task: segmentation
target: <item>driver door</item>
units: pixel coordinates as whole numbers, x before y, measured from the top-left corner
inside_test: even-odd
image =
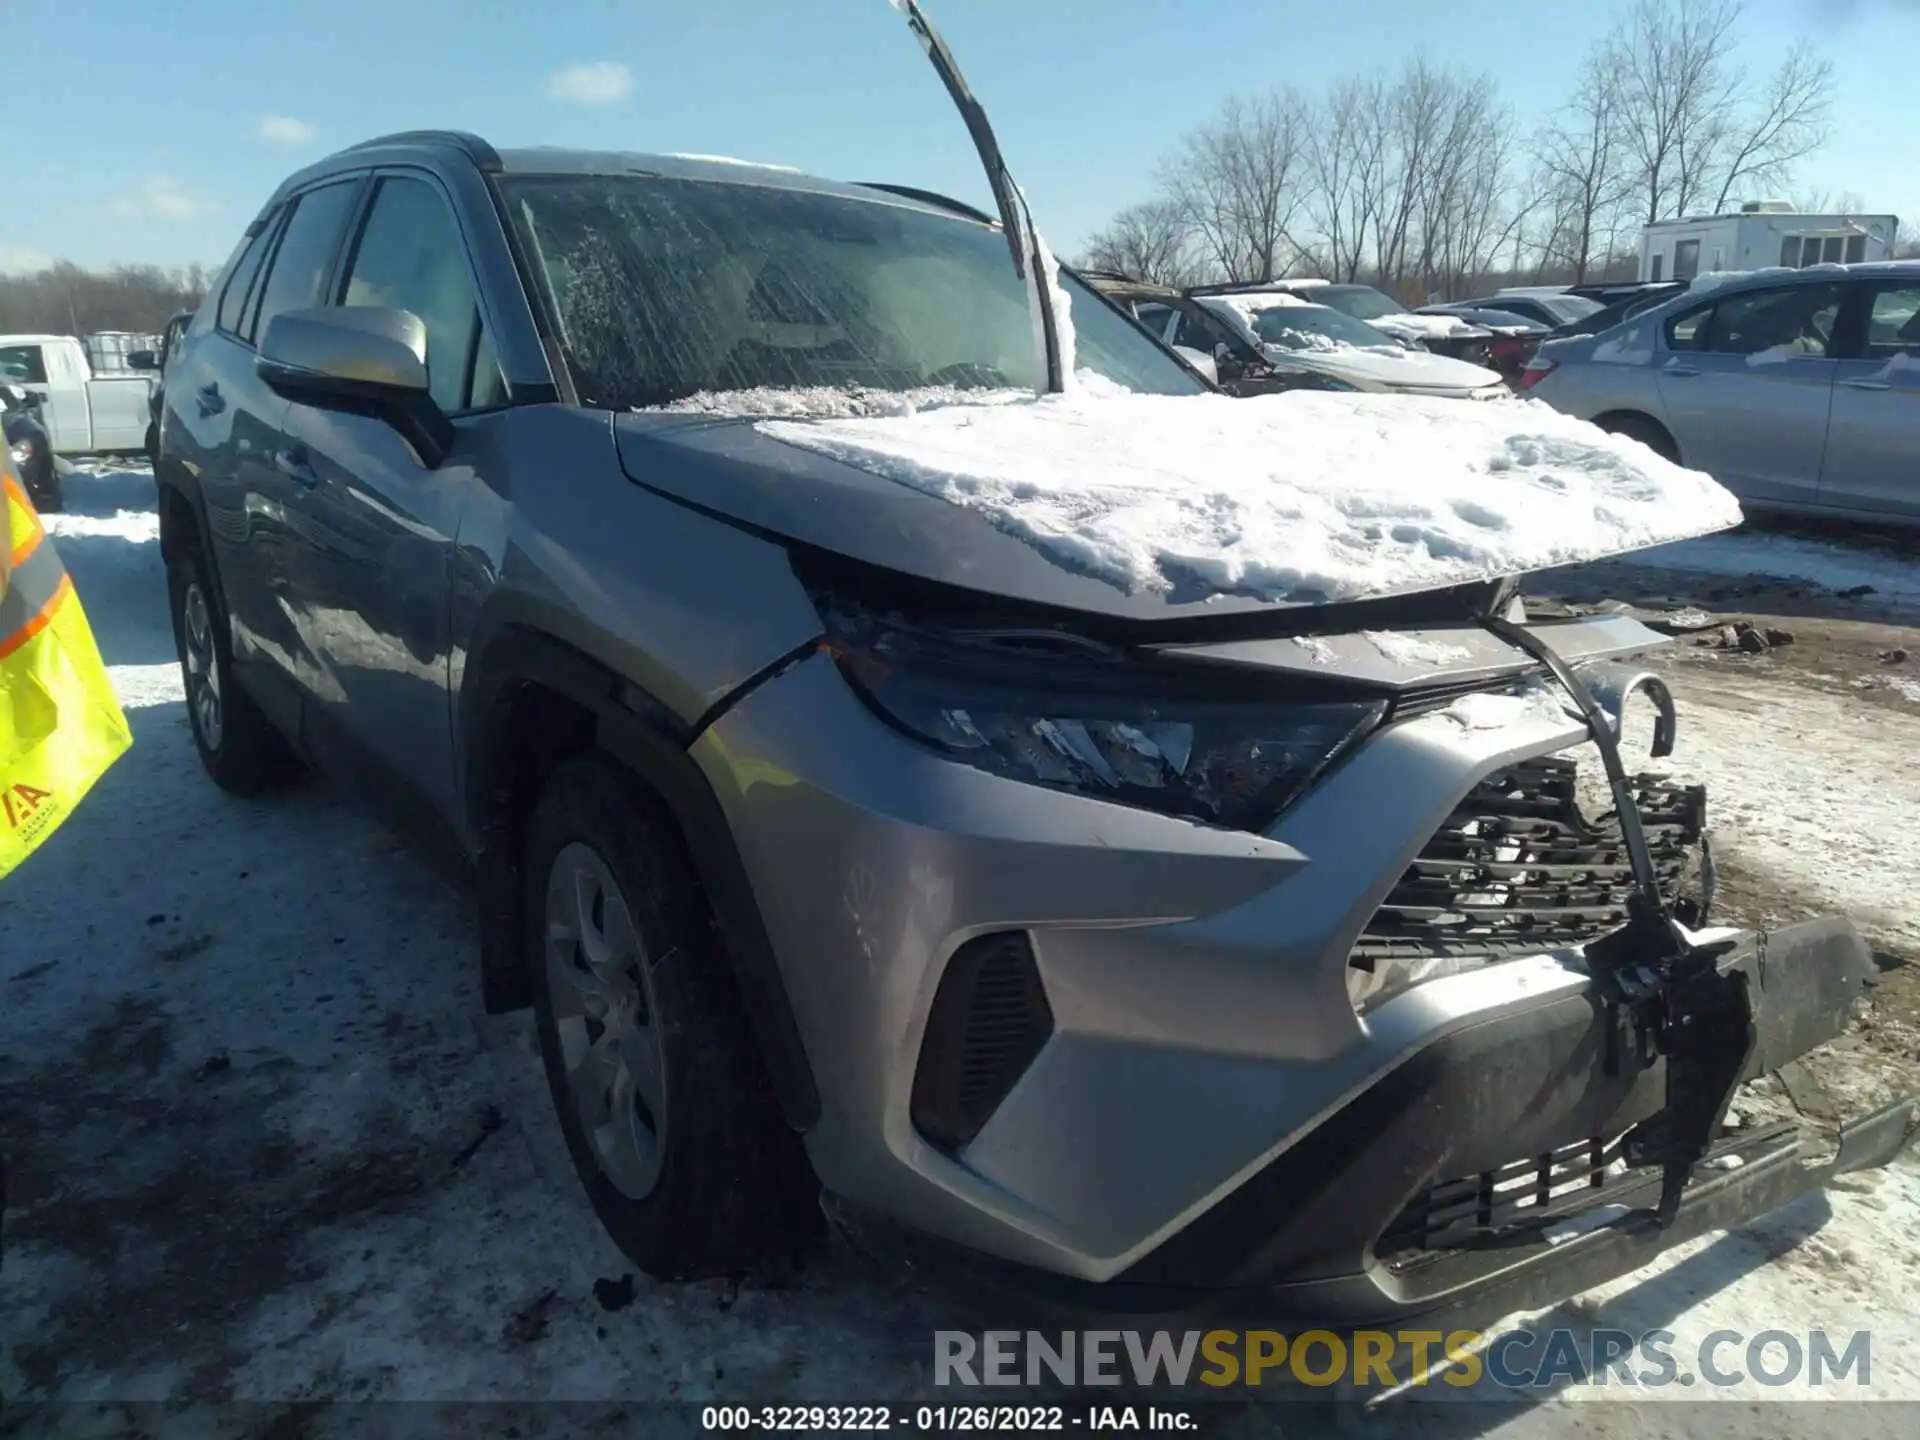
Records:
[[[1685,464],[1708,473],[1746,500],[1811,506],[1817,500],[1837,367],[1831,348],[1845,287],[1836,282],[1816,282],[1745,291],[1675,317],[1666,323],[1666,346],[1656,372],[1659,393]]]

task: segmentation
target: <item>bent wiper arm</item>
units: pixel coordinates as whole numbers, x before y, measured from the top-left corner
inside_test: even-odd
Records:
[[[961,114],[981,159],[1011,251],[1016,274],[1026,281],[1030,305],[1034,307],[1043,343],[1047,393],[1061,393],[1065,388],[1056,318],[1050,296],[1046,266],[1041,259],[1038,232],[1023,193],[1009,172],[985,111],[964,80],[952,54],[916,0],[888,0],[904,16]]]

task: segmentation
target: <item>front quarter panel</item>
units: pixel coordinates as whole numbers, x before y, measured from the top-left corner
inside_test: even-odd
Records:
[[[819,621],[782,548],[632,483],[620,471],[608,414],[552,404],[519,408],[497,436],[484,485],[462,522],[453,576],[451,681],[457,705],[471,664],[494,637],[516,626],[529,626],[603,664],[688,727],[742,684],[817,636]]]

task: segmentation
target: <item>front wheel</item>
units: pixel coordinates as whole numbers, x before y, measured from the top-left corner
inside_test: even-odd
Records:
[[[1681,463],[1678,447],[1673,437],[1662,425],[1648,417],[1635,414],[1622,414],[1602,417],[1595,422],[1601,429],[1639,441],[1664,459],[1676,464]]]
[[[819,1219],[802,1147],[778,1111],[741,1009],[726,956],[671,814],[623,768],[591,753],[568,761],[555,772],[535,810],[525,848],[525,958],[531,972],[539,1036],[552,1098],[576,1170],[606,1231],[638,1267],[660,1280],[686,1280],[739,1272],[790,1247]]]
[[[301,766],[288,744],[250,697],[233,682],[229,636],[216,604],[196,538],[188,536],[167,564],[170,599],[189,721],[204,769],[217,785],[238,794],[256,794],[280,788],[298,776]]]

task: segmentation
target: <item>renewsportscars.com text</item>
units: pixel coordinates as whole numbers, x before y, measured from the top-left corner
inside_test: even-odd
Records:
[[[1301,1384],[1388,1388],[1436,1384],[1466,1388],[1486,1382],[1514,1391],[1583,1382],[1643,1389],[1683,1386],[1731,1387],[1746,1383],[1864,1388],[1871,1384],[1871,1332],[1713,1331],[1695,1344],[1683,1345],[1671,1330],[1515,1330],[1488,1334],[1472,1331],[1230,1331],[934,1332],[935,1383],[944,1386],[1042,1385],[1104,1386]]]

